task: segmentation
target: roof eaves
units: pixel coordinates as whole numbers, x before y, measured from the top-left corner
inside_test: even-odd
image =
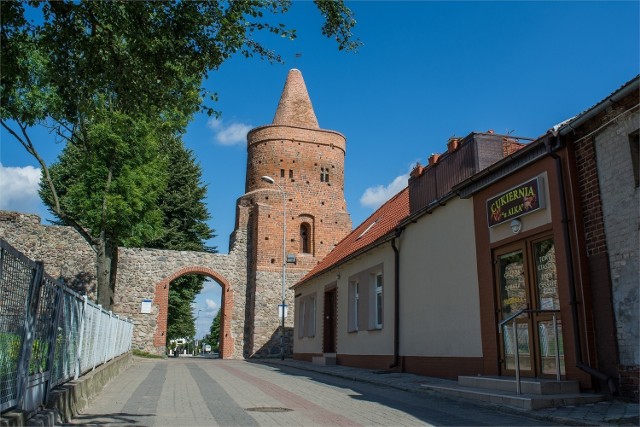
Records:
[[[329,271],[336,268],[361,255],[391,240],[395,235],[398,225],[390,230],[385,234],[376,240],[361,248],[360,248],[329,265],[310,276],[305,277],[291,287],[292,289],[303,285]]]
[[[579,114],[553,127],[550,131],[555,135],[559,134],[563,136],[573,131],[585,122],[605,109],[611,104],[615,104],[621,99],[635,91],[637,92],[640,85],[640,75],[636,75],[636,76],[624,84],[598,103]]]

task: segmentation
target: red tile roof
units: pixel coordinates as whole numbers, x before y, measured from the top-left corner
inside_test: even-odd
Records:
[[[379,243],[385,241],[385,237],[389,236],[400,222],[409,215],[409,192],[407,187],[401,191],[383,205],[341,241],[337,244],[335,248],[322,260],[299,281],[294,286],[298,286],[318,275],[346,261],[350,256],[362,251]]]

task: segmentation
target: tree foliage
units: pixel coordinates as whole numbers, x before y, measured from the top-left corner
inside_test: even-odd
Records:
[[[196,162],[194,153],[186,148],[180,138],[168,138],[161,143],[163,153],[170,161],[166,186],[158,198],[157,204],[162,213],[164,234],[145,242],[143,246],[164,249],[202,251],[216,252],[216,248],[205,247],[205,241],[215,236],[214,232],[206,222],[210,216],[205,203],[207,188],[202,181],[202,171],[200,165]],[[171,282],[169,290],[167,329],[167,341],[178,338],[186,338],[195,336],[194,318],[191,308],[196,296],[202,289],[205,277],[197,275],[182,276]]]
[[[159,142],[179,137],[195,112],[203,110],[211,114],[215,113],[209,102],[216,97],[203,88],[203,79],[233,55],[255,56],[272,61],[280,61],[279,55],[257,41],[257,34],[266,32],[294,39],[296,31],[274,21],[290,7],[290,0],[196,1],[64,1],[0,2],[2,73],[0,85],[0,123],[39,163],[43,172],[42,197],[60,223],[74,227],[97,253],[98,302],[107,307],[111,306],[117,261],[117,246],[125,244],[134,245],[159,238],[161,220],[152,200],[162,192],[167,179],[161,172],[164,159],[157,151]],[[316,0],[316,4],[325,19],[322,33],[336,40],[340,49],[355,49],[359,42],[352,40],[351,30],[356,21],[341,1]],[[49,168],[40,155],[30,135],[31,126],[48,126],[56,139],[67,145],[59,161]]]
[[[217,314],[214,318],[210,327],[210,330],[208,335],[204,341],[211,345],[213,349],[218,349],[220,336],[220,327],[222,310],[219,310]]]

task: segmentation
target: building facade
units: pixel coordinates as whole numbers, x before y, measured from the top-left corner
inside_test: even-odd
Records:
[[[297,315],[293,356],[304,361],[333,355],[339,364],[381,369],[392,369],[454,379],[459,375],[515,376],[516,358],[521,376],[577,380],[584,390],[600,390],[638,400],[638,312],[638,250],[639,240],[638,161],[638,77],[596,105],[524,146],[504,136],[500,156],[491,145],[491,134],[473,134],[463,140],[452,139],[445,154],[432,156],[427,167],[416,167],[406,188],[359,226],[311,272],[295,285],[296,304],[307,312],[308,301],[314,301],[315,327],[310,329],[307,317]],[[390,211],[396,215],[392,225],[378,227]],[[335,311],[337,319],[333,324],[323,324]],[[327,335],[338,337],[332,345],[327,347]]]

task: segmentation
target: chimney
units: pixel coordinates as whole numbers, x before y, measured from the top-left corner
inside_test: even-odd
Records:
[[[459,141],[460,141],[458,137],[451,137],[448,142],[447,147],[447,152],[451,152],[456,150],[457,149],[459,145]]]
[[[437,163],[440,156],[439,154],[433,154],[429,157],[428,161],[429,161],[428,165],[431,166],[432,166],[436,163]]]
[[[422,173],[424,169],[424,167],[418,163],[412,170],[410,174],[410,178],[413,179],[414,179],[420,176]]]

